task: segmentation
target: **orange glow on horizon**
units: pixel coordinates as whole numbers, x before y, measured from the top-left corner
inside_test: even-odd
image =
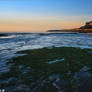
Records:
[[[77,28],[81,26],[81,24],[80,23],[76,23],[75,21],[75,23],[69,22],[57,22],[59,23],[55,22],[57,23],[47,22],[35,22],[37,23],[31,22],[33,23],[26,23],[28,24],[24,23],[17,23],[13,24],[11,23],[7,24],[9,23],[3,24],[5,23],[1,24],[0,22],[0,32],[39,32],[39,31],[43,32],[48,30],[57,29],[68,29]]]
[[[32,19],[32,16],[28,18],[25,18],[28,16],[21,18],[20,17],[16,18],[12,18],[0,19],[0,32],[44,32],[48,30],[51,30],[58,29],[56,30],[60,29],[58,30],[62,29],[60,30],[65,29],[69,29],[78,28],[83,25],[84,25],[85,21],[84,23],[85,20],[83,20],[84,19],[89,20],[84,17],[83,16],[82,22],[80,19],[82,17],[74,16],[71,17],[67,16],[60,16],[62,17],[58,16],[53,16],[45,17],[47,16],[37,17]]]

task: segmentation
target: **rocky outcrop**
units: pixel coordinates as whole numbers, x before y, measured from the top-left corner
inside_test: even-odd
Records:
[[[0,37],[5,36],[7,36],[7,34],[1,33],[0,32]]]

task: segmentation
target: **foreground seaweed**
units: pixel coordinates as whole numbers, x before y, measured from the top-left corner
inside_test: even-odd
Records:
[[[8,61],[7,65],[11,64],[11,67],[9,72],[5,73],[0,76],[1,84],[0,82],[0,87],[6,89],[7,91],[8,92],[61,92],[91,92],[92,88],[91,89],[92,79],[92,50],[90,49],[84,49],[68,47],[55,47],[51,48],[46,48],[33,50],[29,50],[18,52],[18,54],[26,54],[25,56],[21,56]]]

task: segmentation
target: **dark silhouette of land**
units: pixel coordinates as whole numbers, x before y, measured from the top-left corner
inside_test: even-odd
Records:
[[[4,36],[8,36],[6,34],[2,33],[0,33],[0,37]]]
[[[84,26],[82,26],[79,28],[70,29],[58,30],[49,30],[46,32],[71,32],[76,33],[74,32],[83,33],[92,33],[92,21],[88,22],[86,22]]]

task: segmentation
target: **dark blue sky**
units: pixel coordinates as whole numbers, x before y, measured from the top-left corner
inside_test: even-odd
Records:
[[[0,2],[0,11],[9,11],[13,12],[11,11],[15,12],[13,11],[18,12],[23,12],[38,13],[42,14],[44,13],[50,15],[54,14],[56,15],[60,15],[58,16],[63,15],[68,15],[66,14],[73,15],[85,15],[83,14],[88,15],[92,15],[92,0],[3,0],[1,1]]]

